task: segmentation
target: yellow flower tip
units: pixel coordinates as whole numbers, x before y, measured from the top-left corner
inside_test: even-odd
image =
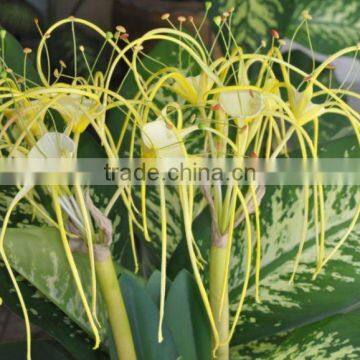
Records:
[[[3,303],[3,300],[0,296],[0,307]]]
[[[60,74],[59,75],[59,71],[56,67],[53,73],[53,74],[55,78],[59,78]]]
[[[120,25],[119,25],[115,27],[117,28],[116,29],[120,34],[125,33],[126,33],[126,28],[124,26]]]
[[[182,23],[186,21],[186,17],[182,16],[180,16],[177,18],[180,23]]]
[[[32,49],[27,47],[23,49],[24,54],[28,55],[29,54],[32,52]]]
[[[92,349],[95,350],[97,350],[99,348],[100,344],[100,342],[101,342],[99,337],[97,334],[94,345]]]
[[[308,10],[304,10],[302,13],[302,15],[303,19],[308,20],[312,20],[312,16],[310,14]]]
[[[261,46],[262,48],[266,48],[267,44],[266,40],[263,39],[261,42]]]
[[[106,38],[108,41],[112,39],[114,35],[113,34],[112,32],[107,32],[106,34]]]
[[[169,13],[165,13],[161,16],[161,20],[166,20],[170,18],[170,14]]]
[[[36,16],[34,19],[34,22],[37,26],[39,24],[39,20]]]
[[[163,335],[161,334],[159,334],[158,337],[158,343],[162,343],[164,338],[163,339]]]
[[[217,17],[213,17],[215,18],[213,19],[216,25],[219,26],[220,26],[222,20],[221,16],[215,16]]]
[[[134,47],[136,51],[141,51],[145,48],[141,45],[137,45]]]
[[[6,30],[2,29],[0,32],[0,36],[2,40],[5,39],[6,35]]]
[[[60,66],[65,69],[67,68],[66,63],[62,60],[60,58],[59,62]]]
[[[206,1],[208,2],[205,2],[205,8],[207,12],[212,6],[212,3],[210,1]]]
[[[83,52],[85,51],[85,49],[83,45],[80,45],[79,48],[80,51]]]

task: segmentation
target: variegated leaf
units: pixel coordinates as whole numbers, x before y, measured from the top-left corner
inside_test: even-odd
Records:
[[[18,275],[17,280],[27,307],[31,323],[39,326],[44,331],[59,342],[66,350],[70,352],[75,359],[80,360],[94,360],[98,358],[99,351],[94,353],[92,341],[89,336],[56,306],[34,287],[24,278]],[[22,311],[17,296],[10,279],[4,266],[0,265],[0,280],[1,284],[0,291],[0,295],[3,300],[4,304],[21,317]],[[23,342],[18,349],[19,358],[24,358],[26,353],[26,342]],[[38,352],[33,340],[32,345],[33,350],[32,353],[34,359],[37,359]],[[3,358],[1,351],[6,351],[10,354],[10,349],[0,349],[0,358]]]
[[[11,264],[14,269],[64,312],[73,321],[90,334],[91,333],[80,298],[78,295],[76,288],[57,229],[42,227],[29,227],[20,229],[8,229],[5,239],[5,250]],[[83,254],[74,254],[75,259],[87,297],[90,302],[90,268],[87,256]],[[99,292],[97,296],[98,302],[98,317],[99,321],[102,325],[102,335],[105,336],[107,317],[101,294]]]
[[[325,54],[330,54],[340,50],[348,46],[354,46],[360,41],[360,19],[358,15],[360,11],[360,3],[356,0],[339,1],[335,0],[306,0],[297,2],[285,35],[291,38],[295,30],[302,18],[301,14],[304,10],[308,10],[313,19],[309,22],[310,34],[315,50]],[[310,45],[306,33],[306,27],[303,26],[298,35],[297,40],[306,46]]]
[[[329,360],[358,359],[360,356],[359,327],[360,329],[360,311],[359,308],[345,312],[304,326],[293,331],[280,334],[276,336],[252,342],[248,344],[232,348],[231,359],[238,360],[264,359],[269,360],[286,360],[309,359]]]
[[[260,291],[261,303],[254,302],[254,284],[252,283],[244,310],[233,341],[234,345],[257,341],[261,342],[264,338],[292,329],[298,329],[309,323],[315,323],[320,320],[341,312],[360,301],[360,292],[357,284],[360,279],[360,251],[359,247],[360,231],[360,224],[357,225],[347,240],[313,282],[312,277],[316,266],[315,231],[313,218],[311,218],[308,235],[295,280],[295,284],[289,284],[299,243],[303,220],[302,190],[297,187],[284,187],[280,189],[270,187],[262,203],[263,231],[263,265]],[[329,253],[344,235],[360,202],[359,186],[336,187],[325,187],[326,231],[326,253]],[[332,150],[321,149],[323,157],[340,156],[359,156],[359,149],[355,137],[349,137],[336,141]],[[243,274],[241,261],[237,260],[232,267],[232,289],[231,293],[232,303],[238,298],[242,287]],[[234,258],[240,259],[244,249],[239,245]],[[312,201],[309,209],[313,209]],[[239,244],[244,243],[239,238]]]
[[[262,39],[267,39],[271,29],[276,29],[282,32],[287,27],[289,20],[289,16],[292,12],[294,2],[290,0],[221,0],[213,2],[213,6],[211,10],[211,15],[214,16],[220,15],[234,6],[234,11],[232,15],[232,32],[239,45],[253,50],[259,47]]]

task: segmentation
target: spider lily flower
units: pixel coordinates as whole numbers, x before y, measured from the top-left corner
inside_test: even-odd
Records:
[[[14,119],[16,125],[22,132],[24,129],[28,129],[32,134],[37,137],[41,136],[42,132],[42,123],[45,113],[42,109],[41,103],[36,100],[32,101],[20,101],[15,109],[8,109],[4,111],[5,116],[10,120]],[[38,121],[34,120],[38,117]]]
[[[99,116],[102,112],[102,106],[97,103],[94,99],[90,99],[86,97],[75,94],[71,94],[60,97],[57,101],[52,107],[58,111],[62,116],[65,121],[70,125],[72,125],[72,130],[76,133],[80,133],[84,131],[90,123],[92,119],[94,119]]]
[[[192,132],[199,129],[196,125],[183,129],[177,129],[170,123],[165,122],[162,118],[157,118],[156,120],[145,124],[141,129],[141,133],[144,157],[153,158],[177,158],[185,156],[185,149],[183,143],[184,138]]]
[[[33,159],[40,158],[71,158],[75,153],[75,144],[71,138],[66,135],[62,133],[53,132],[49,132],[44,135],[39,139],[34,147],[28,152],[28,157]]]
[[[27,158],[30,159],[64,158],[70,158],[74,155],[75,151],[75,144],[71,138],[61,133],[51,132],[47,133],[40,138],[27,154]],[[21,200],[31,189],[33,187],[29,179],[26,179],[24,185],[13,200],[17,202]]]
[[[325,105],[323,104],[319,105],[315,104],[311,101],[312,95],[312,90],[309,86],[305,91],[301,92],[297,91],[296,89],[292,88],[290,92],[289,97],[291,109],[298,122],[301,126],[325,113]]]
[[[176,81],[172,88],[176,93],[193,105],[199,105],[201,102],[204,94],[212,88],[214,81],[209,78],[206,74],[203,73],[196,76],[190,76],[182,79],[182,77],[176,78]]]
[[[219,104],[226,114],[243,122],[254,119],[256,117],[263,111],[264,107],[264,99],[262,94],[256,91],[250,90],[239,90],[237,91],[224,91],[220,93],[219,100]]]

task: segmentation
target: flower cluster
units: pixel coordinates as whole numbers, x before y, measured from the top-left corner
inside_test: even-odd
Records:
[[[16,74],[1,57],[0,104],[0,152],[3,157],[27,157],[31,158],[76,157],[81,134],[91,128],[96,134],[107,156],[112,159],[124,154],[129,157],[172,158],[199,156],[213,158],[229,157],[241,159],[252,156],[269,159],[289,155],[289,147],[299,146],[303,159],[318,157],[319,131],[324,115],[336,113],[350,123],[360,143],[360,115],[343,100],[344,95],[359,98],[358,94],[345,89],[332,89],[320,80],[331,71],[330,65],[336,58],[359,51],[358,45],[339,51],[309,73],[291,64],[290,57],[285,59],[281,50],[283,43],[277,31],[273,31],[269,47],[263,42],[256,52],[248,52],[235,42],[231,29],[231,15],[234,9],[213,20],[217,30],[216,39],[223,39],[223,55],[216,58],[214,52],[215,44],[204,44],[193,18],[178,18],[178,26],[172,22],[169,13],[161,17],[171,26],[152,30],[132,41],[123,27],[119,25],[115,34],[106,33],[90,22],[73,17],[59,21],[43,33],[36,57],[39,83],[27,77],[29,49],[24,49],[24,73]],[[215,349],[229,342],[239,318],[252,271],[255,262],[256,298],[260,301],[261,232],[259,208],[265,189],[253,183],[248,186],[233,183],[225,187],[218,183],[200,187],[190,184],[177,186],[184,223],[187,246],[194,274],[212,327]],[[106,216],[119,198],[123,201],[129,213],[130,232],[136,265],[137,260],[133,233],[141,232],[147,241],[158,241],[161,246],[161,289],[159,341],[163,338],[161,326],[164,308],[168,243],[167,229],[168,219],[165,184],[159,184],[161,239],[155,239],[148,228],[147,187],[143,182],[140,190],[121,185],[112,198],[103,216],[87,203],[82,187],[49,187],[45,190],[52,196],[52,205],[56,215],[54,220],[36,201],[34,195],[36,191],[31,185],[24,185],[11,204],[4,220],[0,238],[0,252],[16,287],[28,325],[26,308],[4,250],[4,242],[7,223],[16,204],[24,198],[34,207],[38,216],[59,229],[68,261],[98,346],[100,340],[96,320],[96,281],[94,265],[95,226],[104,232],[109,231]],[[96,63],[88,64],[85,47],[80,46],[79,51],[88,67],[88,76],[66,74],[67,66],[62,61],[52,74],[49,66],[44,72],[47,44],[55,30],[67,24],[87,26],[95,31],[113,51],[105,72],[95,71]],[[227,288],[232,244],[235,230],[241,222],[245,223],[247,247],[245,275],[243,289],[231,327],[227,333],[219,332],[218,319],[227,301]],[[210,297],[202,279],[203,260],[192,232],[193,220],[206,205],[210,208],[212,228],[212,256],[219,256],[215,270],[210,267],[210,273],[220,272],[220,285],[210,285]],[[88,304],[73,258],[69,242],[74,233],[83,240],[90,259],[92,278],[92,306]],[[320,230],[317,236],[317,274],[329,259],[325,254],[324,196],[323,187],[320,182],[312,188],[317,205],[313,210]],[[143,50],[148,41],[164,41],[177,49],[177,64],[166,64],[145,54]],[[132,97],[124,97],[122,82],[117,90],[113,90],[114,73],[121,62],[128,66],[128,75],[137,88]],[[309,214],[310,186],[305,186],[304,193],[305,207],[303,229],[294,268],[293,281],[305,240]],[[108,113],[115,109],[119,115],[116,134],[112,133],[106,120]],[[186,22],[194,29],[194,36],[181,27]],[[255,242],[252,227],[250,214],[254,214]],[[305,14],[301,26],[311,19],[309,14]],[[194,199],[200,192],[202,199],[199,205]],[[152,64],[151,71],[144,63],[144,59]],[[303,79],[296,82],[295,77]]]

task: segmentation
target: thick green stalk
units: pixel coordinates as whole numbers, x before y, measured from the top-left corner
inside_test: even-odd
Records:
[[[114,267],[111,255],[107,248],[101,248],[101,253],[96,255],[96,262],[95,264],[97,277],[99,282],[106,305],[113,336],[119,360],[136,360],[136,354],[129,321],[127,315],[125,306]]]
[[[214,316],[216,325],[219,335],[220,345],[216,352],[216,360],[229,360],[229,346],[227,342],[229,334],[229,311],[228,288],[226,284],[223,302],[221,305],[224,286],[224,275],[226,271],[226,265],[227,247],[217,243],[213,240],[210,252],[210,260],[209,264],[210,268],[210,303]]]

